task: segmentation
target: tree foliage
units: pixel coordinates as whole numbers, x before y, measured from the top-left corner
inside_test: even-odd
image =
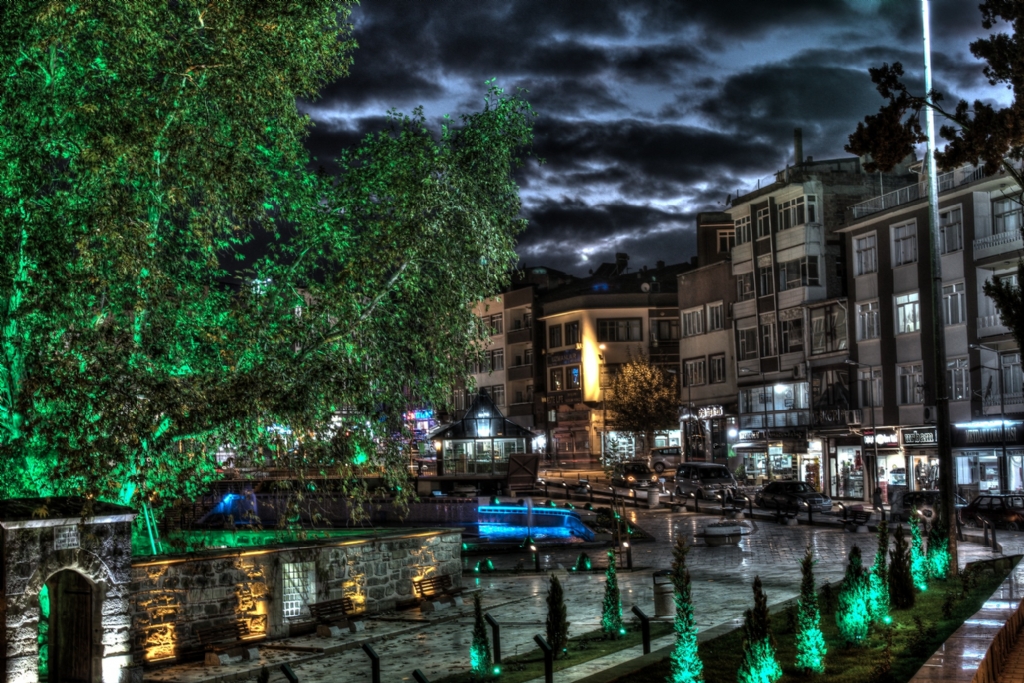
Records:
[[[820,617],[813,571],[814,560],[812,551],[809,546],[801,563],[802,578],[800,594],[797,601],[796,668],[803,671],[813,673],[823,673],[825,669],[825,659],[827,648],[820,626]]]
[[[928,565],[920,525],[920,518],[915,507],[911,512],[909,523],[911,534],[911,576],[916,587],[923,591],[927,589],[927,583],[929,576]]]
[[[703,680],[703,665],[699,657],[697,638],[698,629],[694,617],[691,588],[691,578],[686,563],[686,556],[690,549],[686,544],[684,537],[680,534],[673,549],[673,560],[671,578],[674,588],[675,615],[673,627],[676,639],[669,657],[670,667],[669,683],[697,683]]]
[[[771,633],[770,616],[766,596],[763,591],[760,577],[756,576],[753,584],[754,606],[744,612],[744,621],[743,658],[737,674],[737,683],[773,683],[781,677],[783,672],[777,660],[774,641]]]
[[[314,171],[302,142],[312,124],[295,104],[347,72],[353,48],[348,0],[311,0],[307,2],[211,3],[200,0],[55,3],[40,0],[7,4],[0,16],[0,402],[0,495],[80,494],[129,502],[165,502],[194,494],[216,475],[214,453],[230,443],[242,463],[291,467],[311,476],[337,476],[347,497],[363,494],[359,474],[372,471],[396,492],[403,480],[404,412],[411,402],[442,405],[483,336],[470,311],[471,304],[499,290],[514,259],[514,235],[524,227],[513,173],[532,138],[532,112],[526,102],[491,86],[482,109],[431,133],[422,114],[389,113],[389,128],[338,154],[336,176]]]
[[[481,592],[477,591],[473,595],[474,620],[470,650],[470,669],[476,677],[486,677],[490,674],[491,656],[491,651],[487,633],[487,629],[482,611]]]
[[[1002,170],[1016,181],[1017,189],[1012,198],[1021,203],[1021,190],[1024,186],[1020,163],[1024,155],[1024,4],[1010,0],[985,0],[979,5],[983,28],[991,30],[1004,23],[1013,29],[1010,33],[996,31],[971,43],[970,52],[984,63],[984,73],[991,86],[1002,86],[1011,91],[1013,98],[1008,106],[1000,108],[982,99],[969,103],[962,99],[951,109],[943,105],[942,93],[932,92],[932,108],[948,121],[941,127],[938,134],[948,142],[943,150],[936,149],[936,162],[940,167],[949,169],[966,164],[983,164],[988,174]],[[925,94],[912,94],[903,80],[904,72],[901,62],[868,69],[879,93],[887,101],[877,114],[867,116],[850,136],[846,150],[856,155],[871,155],[873,161],[866,165],[867,170],[890,170],[927,139],[919,115],[928,104]],[[1019,346],[1024,347],[1024,290],[1008,281],[993,279],[985,282],[984,291],[996,304],[1003,324],[1010,329]],[[1018,263],[1018,282],[1024,282],[1024,260]]]
[[[894,544],[890,554],[889,577],[889,589],[891,605],[897,609],[908,609],[913,607],[916,599],[914,582],[911,570],[911,563],[910,548],[905,536],[902,525],[898,525],[893,535]]]
[[[606,582],[602,608],[601,624],[603,632],[610,638],[615,639],[624,634],[620,591],[618,586],[616,564],[614,551],[608,550],[609,564],[605,574]]]
[[[851,550],[848,563],[838,596],[838,604],[835,617],[838,631],[847,644],[861,644],[866,640],[872,619],[870,607],[870,588],[868,576],[864,569],[860,548],[855,545]]]
[[[869,578],[870,586],[870,611],[872,621],[877,622],[888,623],[890,608],[888,567],[889,535],[888,525],[885,520],[881,520],[878,525],[878,543],[874,563],[871,569]]]
[[[560,580],[552,573],[547,599],[546,638],[547,642],[553,650],[555,658],[566,655],[569,636],[569,623],[567,619],[567,608],[564,601],[564,592]]]
[[[618,431],[625,432],[642,441],[646,451],[653,445],[655,431],[678,428],[679,395],[675,376],[667,377],[660,367],[651,363],[649,357],[639,348],[635,355],[630,353],[628,362],[620,367],[608,390],[607,406],[611,413],[608,425]]]

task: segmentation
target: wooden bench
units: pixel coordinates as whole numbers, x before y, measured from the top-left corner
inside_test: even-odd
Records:
[[[426,611],[441,609],[448,604],[461,605],[462,601],[460,595],[462,588],[453,588],[451,575],[435,575],[413,581],[414,592],[420,600],[425,601],[421,607],[428,605],[430,606]],[[451,598],[450,604],[445,602],[446,598]]]
[[[230,623],[202,628],[194,627],[194,632],[206,652],[205,661],[206,665],[221,665],[226,664],[233,651],[250,660],[258,659],[259,655],[255,642],[264,639],[265,634],[253,638],[247,623],[242,621],[235,621]]]
[[[343,626],[354,632],[363,630],[363,624],[361,620],[352,620],[357,611],[351,597],[343,597],[338,599],[321,602],[309,605],[311,616],[318,622],[317,631],[318,636],[325,637],[335,637],[341,634],[341,630]]]
[[[859,505],[855,506],[843,506],[843,513],[842,520],[844,524],[851,527],[855,530],[862,528],[866,529],[867,523],[872,514],[872,510]]]

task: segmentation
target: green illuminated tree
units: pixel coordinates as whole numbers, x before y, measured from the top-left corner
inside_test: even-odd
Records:
[[[677,539],[673,552],[674,559],[671,577],[674,587],[675,614],[673,627],[676,635],[676,640],[669,658],[671,672],[667,683],[696,683],[703,680],[703,666],[698,653],[697,635],[698,631],[693,612],[690,574],[686,564],[686,556],[690,549],[681,534]]]
[[[870,609],[870,589],[868,577],[863,567],[860,548],[855,545],[851,550],[848,563],[838,596],[838,604],[835,617],[837,627],[843,640],[849,644],[861,644],[866,640],[872,619]]]
[[[533,133],[529,104],[492,87],[481,110],[431,132],[421,114],[390,114],[389,128],[339,152],[336,175],[314,172],[303,142],[312,124],[295,103],[347,73],[353,47],[348,0],[242,3],[84,0],[70,5],[30,0],[5,5],[0,17],[0,383],[0,496],[77,493],[129,503],[152,501],[158,506],[195,495],[217,476],[214,453],[228,443],[246,465],[290,467],[310,477],[334,476],[344,497],[364,497],[363,472],[378,476],[404,500],[404,411],[410,403],[444,404],[483,335],[470,310],[473,303],[499,290],[515,260],[514,236],[523,226],[514,172]]]
[[[894,544],[890,554],[889,579],[889,590],[891,606],[897,609],[908,609],[913,607],[916,599],[915,588],[911,570],[910,548],[906,540],[902,525],[898,525],[893,535]]]
[[[622,612],[620,592],[618,587],[615,556],[614,551],[608,550],[609,564],[605,574],[606,582],[603,600],[601,621],[602,629],[607,636],[614,639],[625,633],[622,620]]]
[[[654,432],[678,427],[679,396],[675,376],[666,377],[660,367],[651,363],[647,355],[639,348],[635,354],[630,353],[628,362],[620,367],[607,391],[607,407],[610,412],[608,420],[610,428],[629,434],[642,443],[646,453],[654,442]]]
[[[567,610],[564,600],[564,591],[557,576],[551,575],[547,601],[546,636],[549,645],[554,651],[556,658],[566,654],[569,635],[569,623],[567,619]]]
[[[745,611],[744,621],[743,659],[737,674],[737,683],[773,683],[782,677],[782,670],[777,660],[770,625],[770,616],[766,597],[762,590],[761,578],[757,575],[753,583],[754,607]]]
[[[920,519],[915,507],[911,512],[909,523],[911,534],[911,573],[914,584],[919,590],[923,591],[927,589],[928,569],[927,561],[920,527]]]
[[[825,669],[825,659],[827,648],[820,626],[820,618],[813,572],[814,558],[809,546],[801,564],[802,579],[800,596],[797,603],[796,668],[809,673],[823,673]]]
[[[888,623],[891,619],[889,613],[890,609],[888,565],[889,535],[887,522],[883,520],[878,523],[878,543],[874,563],[869,574],[870,592],[870,611],[872,621],[877,622]]]
[[[475,677],[485,677],[490,674],[491,658],[491,651],[481,605],[481,591],[473,593],[474,621],[470,651],[470,668]]]
[[[949,538],[944,528],[938,524],[933,524],[929,530],[926,557],[927,573],[929,578],[944,580],[948,577],[949,561]]]

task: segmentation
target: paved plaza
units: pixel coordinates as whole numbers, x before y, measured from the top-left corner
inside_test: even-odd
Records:
[[[694,546],[689,554],[696,620],[702,631],[718,625],[740,622],[752,599],[751,582],[759,574],[771,605],[796,597],[800,582],[799,562],[809,545],[817,557],[816,574],[819,583],[840,581],[849,551],[855,543],[861,547],[868,565],[875,551],[876,534],[853,534],[831,526],[782,526],[770,521],[748,520],[749,532],[736,547],[707,547],[695,535],[716,516],[662,510],[628,509],[626,515],[658,540],[633,544],[634,572],[620,571],[620,582],[624,616],[632,620],[631,607],[638,604],[649,616],[654,614],[653,571],[671,567],[673,543],[682,534]],[[370,680],[369,661],[358,645],[369,640],[382,659],[382,680],[410,680],[413,669],[419,668],[432,680],[467,670],[472,620],[471,599],[464,606],[426,615],[414,610],[370,619],[364,632],[327,640],[311,636],[288,639],[282,644],[306,648],[323,648],[326,654],[262,648],[264,663],[275,666],[287,660],[302,683],[356,683]],[[534,649],[533,635],[545,632],[547,576],[502,574],[474,576],[471,568],[481,557],[476,555],[465,560],[464,573],[466,588],[482,590],[484,607],[502,624],[502,650],[505,657]],[[604,585],[603,572],[586,575],[569,574],[564,580],[571,636],[598,629]],[[181,683],[255,679],[252,662],[241,662],[222,667],[186,665],[148,672],[145,680]],[[636,649],[557,673],[556,683],[567,683],[641,653]],[[568,548],[542,552],[544,568],[570,567],[580,550]],[[498,569],[511,569],[520,560],[532,568],[530,553],[494,555],[492,560]],[[1007,555],[1024,551],[1024,534],[999,533]],[[975,544],[962,544],[961,562],[992,557],[992,551]],[[604,550],[587,551],[601,567],[605,566]]]

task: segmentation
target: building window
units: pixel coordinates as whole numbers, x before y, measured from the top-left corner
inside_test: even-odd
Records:
[[[309,616],[309,604],[316,602],[316,589],[314,563],[310,562],[283,563],[283,587],[282,596],[283,616],[288,619],[298,619]]]
[[[757,358],[757,329],[753,327],[749,328],[738,330],[738,355],[740,360],[748,360]]]
[[[917,248],[916,221],[911,221],[900,225],[892,226],[892,235],[893,265],[896,266],[913,263],[917,262]]]
[[[682,312],[682,330],[684,338],[703,334],[703,308],[699,308]]]
[[[966,311],[965,284],[962,282],[943,286],[942,290],[943,312],[944,323],[947,325],[958,325],[966,322]]]
[[[493,371],[499,371],[504,370],[504,349],[497,349],[491,352],[491,367]]]
[[[751,219],[749,215],[737,219],[734,221],[736,244],[742,244],[751,242]]]
[[[580,324],[577,320],[576,322],[565,323],[565,344],[571,346],[572,346],[580,342]]]
[[[895,296],[896,322],[896,328],[897,334],[916,332],[920,331],[919,298],[918,292],[908,294]]]
[[[576,390],[581,389],[582,384],[581,381],[581,370],[579,366],[571,366],[566,369],[566,388],[569,390]]]
[[[1024,376],[1022,376],[1022,372],[1020,352],[1016,352],[1001,355],[1001,364],[1003,375],[1003,390],[1006,394],[1015,395],[1021,394],[1024,389]]]
[[[680,320],[676,318],[662,319],[652,319],[650,323],[651,327],[651,335],[652,341],[667,341],[678,340],[680,337]]]
[[[861,275],[877,272],[877,253],[876,234],[871,234],[854,240],[856,268],[855,275]]]
[[[785,262],[779,265],[779,282],[780,292],[804,286],[818,286],[820,282],[819,277],[818,258],[814,255]]]
[[[562,325],[550,325],[548,329],[549,337],[549,348],[556,348],[562,346]]]
[[[923,388],[923,368],[922,364],[898,366],[898,378],[899,404],[903,405],[923,403],[924,399]]]
[[[717,231],[718,249],[718,253],[729,253],[736,243],[736,233],[735,229],[724,229]]]
[[[960,206],[939,212],[939,238],[940,252],[944,254],[962,250],[963,246],[962,213]]]
[[[715,304],[709,304],[707,307],[707,311],[708,331],[714,331],[723,329],[724,323],[724,308],[723,303],[720,302]]]
[[[1010,199],[1001,199],[993,201],[993,234],[1016,233],[1021,229],[1021,206],[1016,200]]]
[[[533,352],[532,347],[524,349],[523,360],[523,365],[532,365],[533,361]]]
[[[684,365],[684,381],[688,387],[704,385],[706,382],[706,358],[700,358],[686,361]]]
[[[770,219],[770,209],[766,207],[757,210],[756,215],[757,237],[761,238],[769,236],[771,232]]]
[[[760,324],[761,352],[761,357],[771,357],[777,355],[776,340],[776,334],[775,323]]]
[[[859,304],[857,309],[858,315],[858,339],[863,340],[874,339],[880,337],[880,328],[879,305],[879,301],[872,301]]]
[[[532,384],[531,385],[527,385],[526,390],[526,402],[533,403],[534,399],[534,388]]]
[[[811,310],[812,338],[812,354],[830,353],[847,349],[847,325],[845,308],[838,304],[833,304]]]
[[[743,301],[753,299],[756,295],[754,287],[753,273],[746,273],[737,276],[737,286],[738,300]]]
[[[709,377],[710,383],[722,383],[726,382],[726,374],[725,355],[717,355],[709,357]]]
[[[491,335],[503,334],[503,315],[501,314],[491,315],[489,322],[490,330]]]
[[[505,389],[504,385],[493,385],[488,388],[488,394],[495,406],[502,407],[505,405]]]
[[[760,296],[765,296],[773,294],[773,283],[772,270],[771,266],[767,266],[758,268],[760,290]]]
[[[970,395],[969,364],[967,358],[961,358],[947,361],[947,381],[950,400],[970,400]]]
[[[564,374],[562,368],[554,368],[550,370],[550,384],[549,391],[556,392],[564,390]]]
[[[859,375],[861,407],[872,407],[881,405],[883,395],[882,376],[881,368],[860,369]]]
[[[779,229],[783,230],[810,222],[816,222],[816,197],[811,196],[809,197],[801,197],[785,202],[779,205]]]
[[[642,332],[641,319],[636,318],[634,319],[606,319],[597,321],[598,342],[625,342],[642,341]]]
[[[796,319],[782,321],[781,329],[782,335],[782,345],[784,353],[798,352],[803,350],[803,318],[794,318]]]

